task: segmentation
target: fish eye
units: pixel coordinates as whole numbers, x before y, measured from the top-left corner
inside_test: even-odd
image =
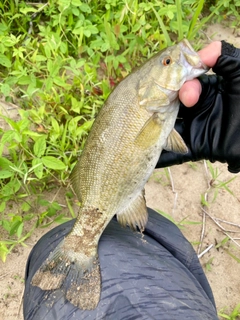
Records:
[[[170,65],[172,61],[171,57],[170,56],[166,56],[168,57],[163,58],[162,63],[164,66]]]

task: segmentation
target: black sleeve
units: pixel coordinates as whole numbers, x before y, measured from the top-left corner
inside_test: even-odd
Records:
[[[31,279],[36,271],[61,239],[69,232],[73,225],[74,220],[53,229],[40,239],[31,252],[26,266],[24,304],[24,320],[67,320],[71,319],[106,320],[147,320],[151,319],[172,320],[183,320],[218,319],[212,292],[196,255],[191,245],[183,236],[179,229],[171,222],[149,208],[149,220],[144,233],[134,232],[127,228],[123,228],[113,219],[104,231],[99,244],[99,253],[102,283],[101,299],[97,308],[91,311],[80,310],[75,307],[64,298],[64,293],[60,289],[47,292],[31,285]]]
[[[216,75],[204,75],[199,78],[202,86],[202,93],[198,102],[193,108],[187,108],[182,105],[180,107],[179,118],[176,123],[176,128],[182,136],[188,146],[188,152],[186,155],[176,154],[169,152],[163,152],[157,165],[158,168],[181,163],[188,161],[195,161],[204,159],[208,159],[212,162],[219,161],[224,163],[227,162],[229,171],[235,173],[240,172],[240,50],[222,40],[222,53],[213,69]]]

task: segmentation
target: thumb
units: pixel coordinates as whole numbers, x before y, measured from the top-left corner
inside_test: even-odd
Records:
[[[198,101],[202,91],[202,87],[200,82],[196,79],[194,79],[184,83],[179,92],[179,98],[182,103],[187,107],[191,107],[195,105]]]
[[[192,107],[198,102],[202,89],[200,82],[196,79],[193,80],[185,82],[179,92],[179,97],[182,103],[187,107]],[[199,55],[201,59],[207,66],[212,67],[215,65],[218,58],[221,54],[221,51],[222,45],[220,41],[215,41],[209,44],[209,45],[198,52]]]

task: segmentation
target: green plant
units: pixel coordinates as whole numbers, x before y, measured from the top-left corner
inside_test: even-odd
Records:
[[[231,237],[229,236],[225,236],[224,239],[217,243],[215,247],[217,249],[221,248],[232,258],[238,263],[240,263],[240,258],[236,256],[239,255],[239,246],[238,248],[235,244],[231,244],[230,239],[231,241]]]
[[[217,243],[215,247],[216,249],[220,249],[218,248],[223,247],[229,242],[230,238],[228,237],[224,237],[224,239]]]
[[[176,225],[180,229],[184,228],[187,225],[197,225],[202,224],[202,222],[194,221],[187,220],[188,217],[183,218],[181,221],[176,221],[171,215],[167,213],[162,211],[163,210],[156,209],[156,210],[158,213],[166,218]]]
[[[235,320],[240,319],[240,304],[238,304],[233,310],[230,314],[227,314],[225,313],[227,308],[225,308],[219,311],[218,315],[224,319],[233,320]]]
[[[233,28],[239,27],[240,9],[240,1],[238,0],[224,0],[220,1],[206,1],[206,4],[209,9],[210,12],[214,12],[214,20],[218,22],[222,22],[223,20],[227,20],[228,24],[229,25]],[[218,8],[217,4],[221,4],[221,8]],[[232,17],[233,19],[230,18]]]
[[[205,263],[204,264],[206,271],[211,271],[212,269],[212,265],[214,258],[215,257],[212,257]]]
[[[171,183],[168,170],[166,169],[168,168],[164,168],[161,170],[154,171],[150,179],[155,181],[155,182],[160,184],[164,186],[168,186],[172,184]]]
[[[230,194],[233,196],[235,196],[231,190],[229,186],[229,184],[237,177],[234,177],[226,181],[221,181],[219,178],[220,174],[219,169],[214,167],[211,163],[210,161],[205,162],[207,163],[208,170],[211,176],[211,178],[209,182],[209,187],[206,194],[202,194],[201,197],[201,202],[203,206],[207,206],[207,208],[210,204],[209,200],[207,199],[210,198],[205,196],[208,195],[213,192],[213,196],[211,202],[214,202],[216,199],[220,190],[225,190]]]
[[[20,191],[15,199],[16,205],[10,196],[10,201],[1,202],[3,203],[0,213],[0,227],[2,230],[0,240],[0,257],[4,262],[8,254],[12,251],[15,246],[20,245],[25,246],[25,242],[32,234],[37,227],[45,228],[54,223],[62,223],[71,219],[62,209],[63,209],[58,202],[45,200],[43,196],[39,196],[36,194],[33,196],[29,194],[22,194]],[[72,194],[66,194],[66,201],[68,204],[68,208],[72,215],[72,219],[74,217],[71,201]],[[4,214],[5,209],[10,213]],[[2,237],[6,236],[7,240]],[[17,212],[15,208],[17,204]],[[31,197],[31,200],[26,200]],[[27,222],[27,228],[25,225]]]

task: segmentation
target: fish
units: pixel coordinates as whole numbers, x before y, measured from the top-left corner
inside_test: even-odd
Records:
[[[72,186],[81,204],[80,210],[75,223],[70,233],[64,238],[43,263],[32,279],[32,285],[37,286],[44,290],[55,290],[61,288],[69,302],[83,310],[91,310],[96,308],[99,302],[101,294],[101,276],[98,255],[98,242],[104,230],[115,214],[119,223],[132,229],[143,231],[148,219],[148,215],[144,193],[144,186],[152,173],[163,149],[180,153],[186,153],[188,149],[183,140],[174,128],[179,109],[180,102],[178,96],[179,90],[185,81],[190,80],[199,76],[209,70],[186,39],[180,42],[161,51],[156,54],[122,80],[111,93],[99,112],[90,131],[82,153],[70,176]]]

